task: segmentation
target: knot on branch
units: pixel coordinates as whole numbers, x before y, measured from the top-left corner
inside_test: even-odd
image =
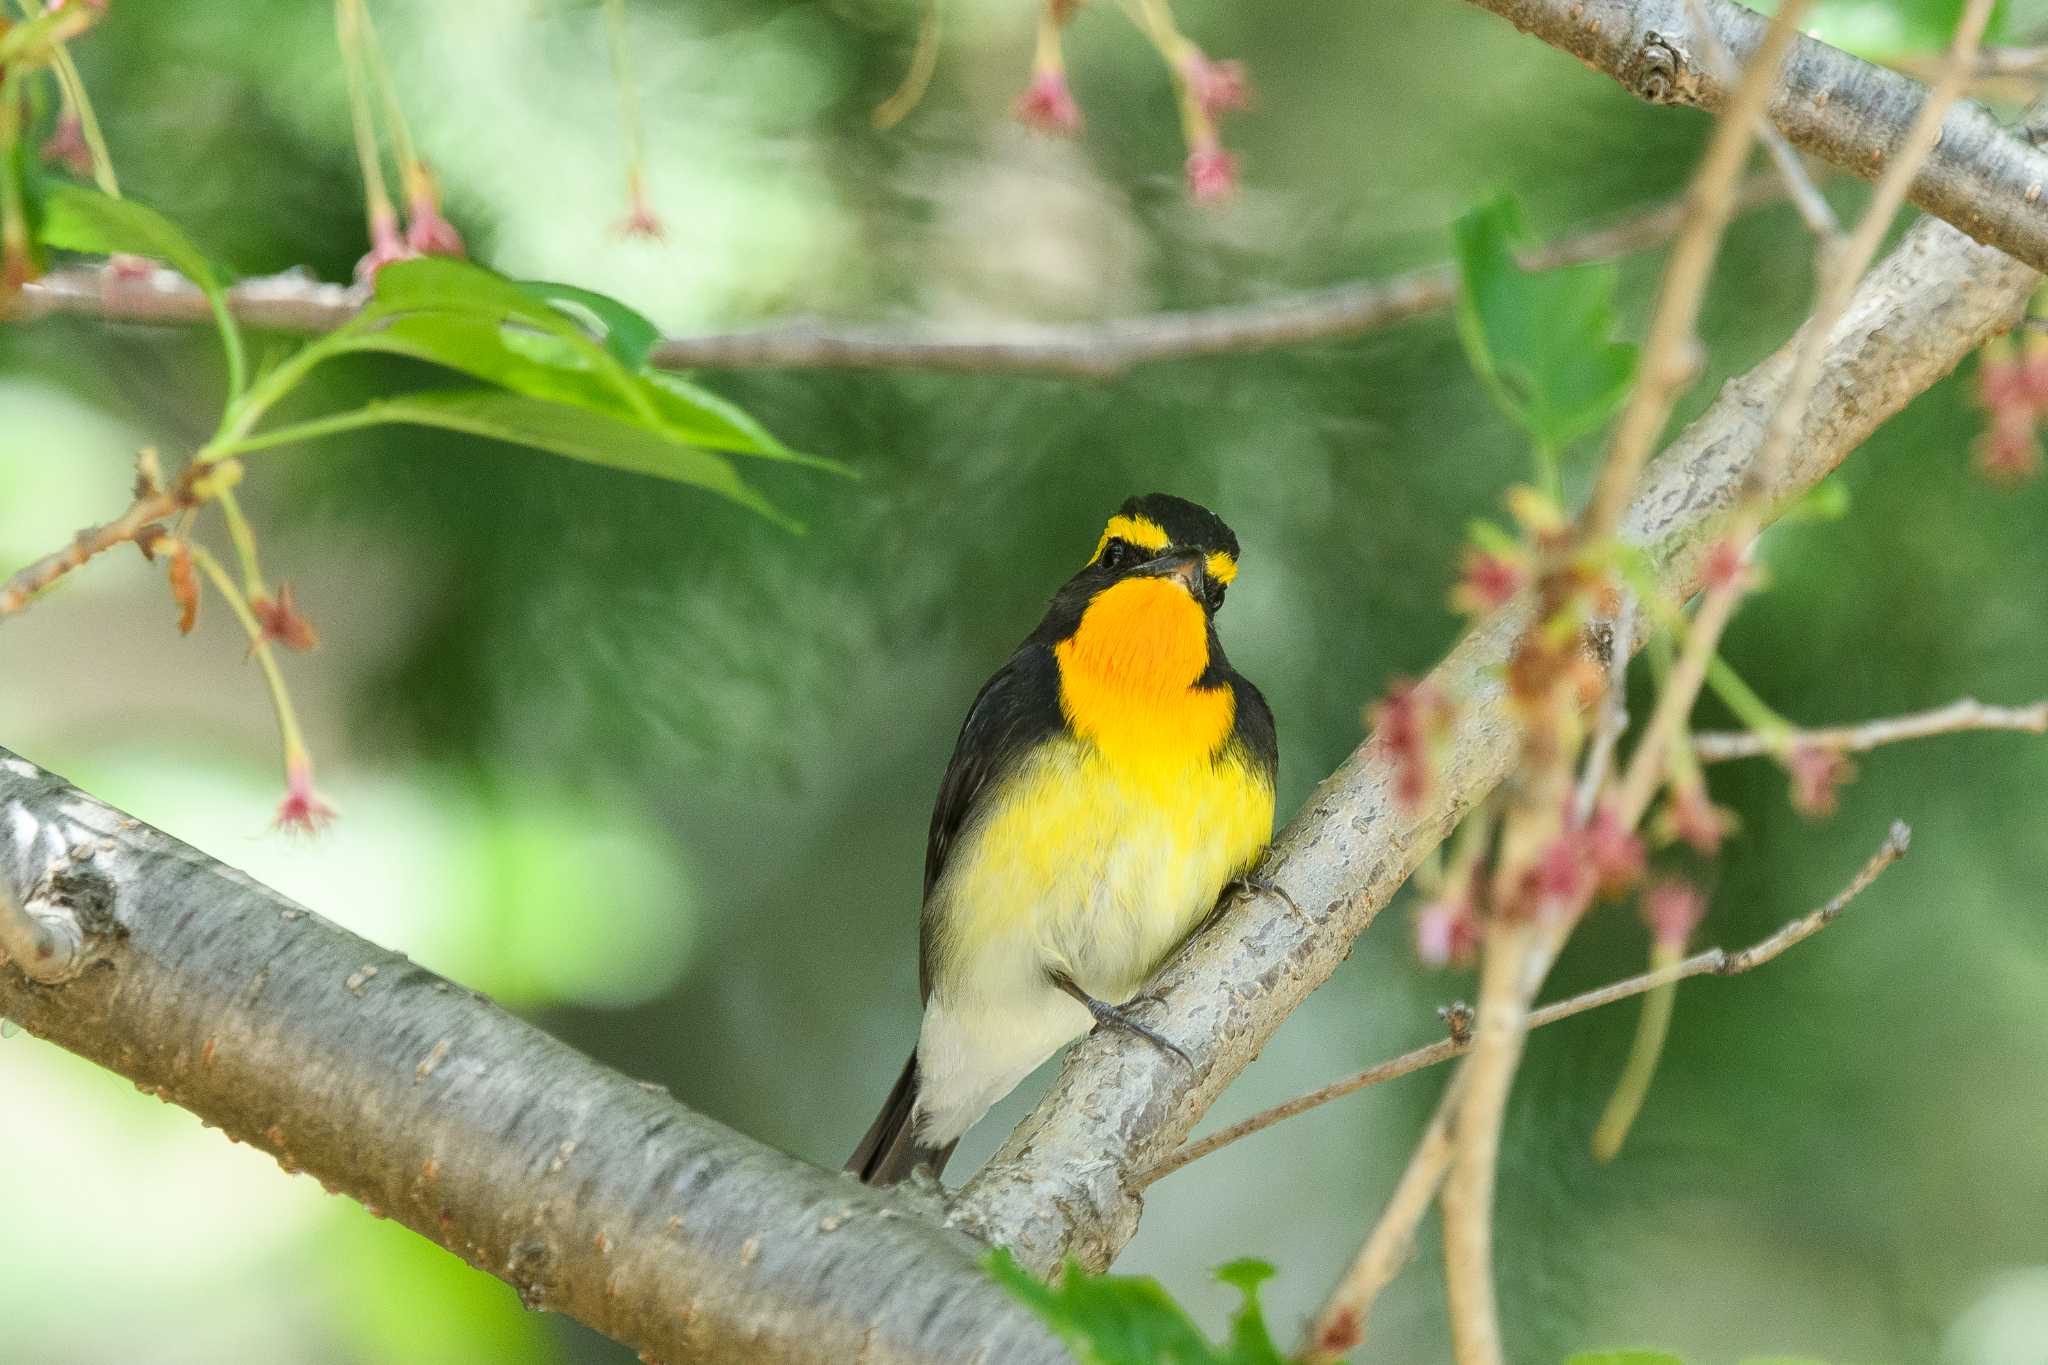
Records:
[[[1653,104],[1691,103],[1696,93],[1698,76],[1684,47],[1675,38],[1668,38],[1655,31],[1647,31],[1641,44],[1617,73],[1622,85],[1638,98]]]

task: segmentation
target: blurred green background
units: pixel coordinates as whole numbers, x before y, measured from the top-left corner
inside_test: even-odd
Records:
[[[795,538],[705,494],[443,434],[377,430],[266,459],[246,491],[272,573],[293,581],[325,647],[287,663],[340,824],[312,843],[271,834],[277,749],[262,686],[218,600],[184,641],[159,577],[117,553],[0,630],[0,742],[754,1136],[835,1167],[868,1122],[916,1033],[915,921],[928,807],[966,705],[1128,493],[1166,488],[1219,509],[1246,545],[1222,633],[1280,718],[1283,816],[1361,738],[1361,706],[1438,657],[1458,629],[1444,605],[1466,524],[1526,473],[1522,443],[1472,378],[1447,317],[1350,341],[1151,367],[1110,383],[883,373],[703,375],[795,445],[854,465],[858,483],[778,467],[760,481],[813,529]],[[886,135],[867,121],[908,60],[915,5],[728,0],[629,9],[662,244],[624,241],[617,101],[594,3],[374,4],[420,138],[477,256],[504,271],[612,291],[676,330],[804,314],[997,325],[1229,302],[1441,260],[1454,216],[1502,189],[1550,236],[1675,193],[1708,125],[1697,114],[1654,110],[1470,6],[1184,6],[1184,26],[1213,53],[1249,61],[1259,107],[1229,126],[1246,184],[1221,211],[1185,202],[1175,113],[1157,60],[1112,5],[1085,9],[1067,48],[1088,130],[1078,143],[1034,138],[1007,117],[1030,60],[1030,6],[948,2],[942,63],[924,106]],[[1801,821],[1766,763],[1715,769],[1715,795],[1741,812],[1703,941],[1743,943],[1831,894],[1903,816],[1915,849],[1836,929],[1752,977],[1685,987],[1664,1066],[1624,1158],[1597,1168],[1586,1143],[1635,1025],[1626,1005],[1535,1037],[1506,1135],[1500,1259],[1513,1358],[1543,1362],[1592,1346],[1661,1346],[1703,1363],[1776,1352],[1844,1361],[2016,1365],[2048,1360],[2048,744],[2020,736],[1960,736],[1871,755],[1831,822]],[[567,1322],[523,1312],[509,1289],[53,1048],[0,1040],[0,1355],[23,1362],[616,1362],[630,1354]],[[2048,692],[2048,489],[1996,490],[1971,475],[1968,386],[1952,379],[1893,421],[1846,468],[1852,515],[1770,538],[1771,587],[1733,628],[1730,658],[1784,712],[1813,723]],[[238,269],[346,276],[364,241],[331,15],[321,3],[116,4],[79,52],[125,183]],[[1276,1262],[1272,1316],[1290,1340],[1374,1217],[1444,1076],[1432,1072],[1263,1133],[1160,1184],[1122,1269],[1156,1274],[1213,1326],[1231,1299],[1206,1268],[1242,1254]],[[137,444],[183,456],[211,429],[222,377],[212,336],[49,320],[0,328],[0,563],[12,568],[122,505]],[[1434,1009],[1473,985],[1416,965],[1400,904],[1216,1108],[1222,1123],[1438,1034]],[[1789,334],[1810,294],[1810,241],[1782,204],[1739,220],[1703,321],[1711,369],[1686,411]],[[1444,1319],[1433,1231],[1376,1316],[1369,1359],[1442,1359]],[[1552,991],[1638,969],[1645,933],[1613,909],[1574,945]],[[970,1173],[1038,1094],[1041,1077],[969,1135],[953,1171]],[[414,382],[414,370],[353,363],[326,376],[333,397]],[[1623,263],[1623,318],[1640,335],[1656,255]]]

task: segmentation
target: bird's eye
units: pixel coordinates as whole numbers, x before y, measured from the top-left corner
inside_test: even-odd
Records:
[[[1207,594],[1209,610],[1213,613],[1220,608],[1224,601],[1228,586],[1212,579],[1209,583]]]
[[[1113,571],[1122,567],[1133,559],[1134,551],[1129,541],[1119,538],[1113,537],[1107,540],[1098,558],[1099,564],[1105,569]]]

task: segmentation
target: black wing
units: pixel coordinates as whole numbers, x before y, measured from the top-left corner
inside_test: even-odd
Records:
[[[1042,644],[1026,644],[981,688],[965,720],[952,759],[942,781],[931,820],[924,880],[925,913],[921,925],[920,964],[921,997],[929,999],[937,939],[942,926],[935,924],[929,900],[957,840],[985,796],[1018,760],[1050,735],[1062,730],[1057,664],[1049,648]]]
[[[1242,750],[1257,771],[1261,771],[1269,783],[1276,783],[1278,760],[1277,731],[1273,714],[1259,690],[1247,679],[1233,671],[1227,677],[1236,696],[1235,727],[1232,742]]]

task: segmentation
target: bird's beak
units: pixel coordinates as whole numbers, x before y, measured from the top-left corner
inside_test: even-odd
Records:
[[[1168,577],[1178,581],[1198,602],[1205,598],[1207,582],[1206,564],[1203,555],[1193,552],[1181,552],[1161,556],[1144,565],[1140,572],[1150,576]]]

